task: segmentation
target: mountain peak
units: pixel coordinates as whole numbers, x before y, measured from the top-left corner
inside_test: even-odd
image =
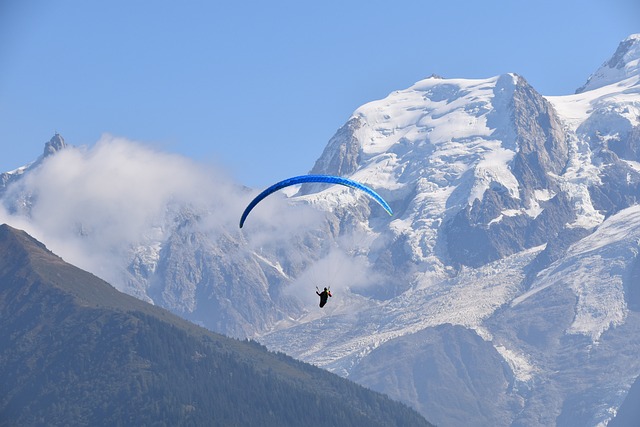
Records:
[[[43,157],[47,157],[57,152],[62,150],[67,147],[63,137],[58,133],[56,132],[54,136],[46,143],[44,148]]]
[[[0,172],[0,192],[7,188],[10,183],[16,180],[28,170],[38,167],[43,161],[45,159],[67,148],[67,144],[65,142],[63,137],[57,132],[49,141],[45,143],[43,154],[39,156],[37,160],[29,164],[16,169],[10,172]]]
[[[589,78],[585,84],[580,88],[576,90],[576,93],[580,93],[616,83],[634,76],[640,76],[640,34],[633,34],[621,42],[612,57],[607,61],[593,74]]]

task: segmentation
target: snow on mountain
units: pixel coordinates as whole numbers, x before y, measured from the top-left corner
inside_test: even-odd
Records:
[[[522,134],[518,135],[514,127],[518,120],[527,121],[526,115],[548,117],[548,107],[541,97],[533,98],[526,95],[533,90],[520,76],[508,74],[485,80],[445,80],[434,78],[426,79],[405,90],[395,92],[384,99],[367,104],[356,111],[346,126],[332,140],[312,171],[316,173],[339,173],[326,165],[334,165],[342,153],[357,151],[358,167],[350,173],[353,178],[371,185],[392,203],[400,206],[397,217],[392,223],[395,234],[404,236],[411,247],[410,255],[430,264],[433,269],[441,269],[440,260],[433,257],[439,246],[448,244],[439,238],[439,224],[443,221],[459,221],[455,229],[470,228],[482,235],[479,240],[491,247],[486,254],[477,254],[476,266],[512,252],[509,248],[496,248],[491,234],[515,221],[533,222],[555,192],[555,186],[549,184],[550,176],[544,173],[529,177],[530,172],[511,165],[520,165],[523,156],[534,156],[553,172],[559,172],[567,150],[558,124],[550,129],[537,129],[545,139],[551,138],[561,140],[555,146],[559,159],[554,159],[544,146],[536,146]],[[472,218],[481,208],[485,196],[503,199],[503,205],[499,211],[483,214],[483,218]],[[533,246],[540,242],[522,242],[520,249]],[[449,243],[448,252],[458,251],[458,246]],[[492,230],[481,230],[489,223],[495,224]],[[321,200],[332,190],[314,196]],[[463,257],[462,253],[452,253],[452,257]],[[457,218],[451,217],[450,212],[460,214]]]
[[[637,82],[640,75],[640,34],[635,34],[630,36],[621,42],[613,56],[598,69],[594,74],[590,76],[586,84],[575,92],[579,93],[596,89],[605,86],[622,82],[628,79],[633,79]]]
[[[45,159],[66,148],[66,143],[60,134],[56,133],[45,145],[43,154],[35,161],[28,165],[16,169],[12,171],[0,173],[0,197],[7,186],[12,182],[20,178],[26,171],[31,170],[38,166]]]
[[[471,188],[467,197],[459,202],[470,205],[477,199],[481,200],[485,191],[492,182],[503,185],[511,196],[518,198],[519,192],[517,180],[507,166],[515,154],[515,140],[499,139],[492,133],[500,125],[491,121],[504,116],[505,100],[513,92],[518,76],[507,75],[486,80],[442,80],[434,78],[424,80],[403,91],[398,91],[383,100],[370,103],[358,109],[354,114],[355,119],[367,124],[361,127],[353,135],[361,144],[363,167],[354,174],[355,178],[375,183],[389,191],[411,184],[420,178],[425,178],[440,188],[433,192],[441,196],[452,190],[460,180],[469,179]],[[445,208],[443,197],[434,197],[435,214],[442,215]],[[474,171],[474,176],[465,177],[467,171]],[[427,166],[430,174],[424,174]]]
[[[575,315],[572,323],[567,329],[567,333],[587,335],[596,344],[605,331],[624,323],[628,311],[625,296],[625,279],[639,252],[638,247],[640,243],[640,205],[634,205],[609,218],[595,232],[572,245],[563,258],[539,274],[534,285],[528,291],[513,299],[510,306],[516,306],[540,291],[553,286],[568,286],[576,296]]]
[[[308,185],[264,199],[242,231],[236,225],[243,207],[257,193],[204,174],[195,166],[118,140],[108,139],[87,150],[65,149],[2,183],[0,219],[34,228],[30,232],[67,259],[113,282],[118,288],[169,309],[208,328],[237,337],[253,337],[268,346],[330,370],[410,404],[439,425],[596,426],[611,420],[640,371],[640,292],[636,289],[640,279],[640,133],[639,34],[624,40],[614,55],[574,96],[543,97],[517,73],[476,80],[429,78],[358,108],[330,140],[311,172],[348,176],[374,188],[393,206],[393,217],[353,189],[335,186]],[[323,310],[319,309],[313,287],[330,285],[334,296]]]
[[[374,214],[367,221],[372,240],[386,242],[388,251],[372,245],[367,255],[374,271],[386,271],[386,285],[394,284],[396,292],[374,305],[330,308],[324,317],[303,317],[260,338],[262,342],[404,400],[443,425],[464,425],[482,419],[481,425],[597,425],[611,418],[622,396],[640,373],[640,364],[623,356],[615,357],[604,349],[627,345],[619,341],[620,330],[633,331],[638,317],[627,308],[638,251],[637,199],[640,194],[638,152],[640,146],[638,78],[633,64],[637,64],[636,36],[631,36],[609,62],[626,72],[596,79],[583,92],[565,97],[539,97],[520,76],[506,75],[480,81],[430,78],[361,107],[333,138],[311,172],[318,173],[345,173],[370,185],[390,201],[397,214],[386,224]],[[444,380],[437,372],[421,372],[417,366],[447,355],[447,347],[421,346],[424,331],[431,331],[429,340],[451,331],[438,329],[445,324],[459,325],[481,337],[488,344],[475,349],[488,357],[497,351],[510,374],[502,379],[512,386],[490,389],[502,397],[479,411],[428,393],[428,382]],[[466,373],[470,379],[451,385],[456,396],[477,395],[478,372]],[[336,196],[335,188],[301,196],[306,200],[323,200],[327,206],[354,203]],[[469,355],[461,354],[433,367],[444,372],[448,362],[469,369]],[[603,363],[625,363],[625,369],[594,381],[595,371],[610,369]],[[397,348],[411,347],[415,357],[399,357]],[[574,363],[586,354],[593,358],[578,367]],[[558,376],[554,366],[572,373]],[[405,286],[396,286],[399,273]],[[578,409],[592,404],[592,412]],[[465,342],[467,335],[453,334]]]
[[[345,295],[340,295],[341,302],[333,302],[325,308],[326,315],[320,317],[313,311],[298,319],[295,325],[283,329],[276,327],[274,332],[262,337],[262,341],[294,356],[347,376],[350,369],[373,350],[389,340],[441,324],[454,324],[473,329],[482,336],[489,336],[481,321],[520,294],[524,268],[543,248],[536,248],[492,263],[478,269],[464,269],[454,278],[425,286],[413,288],[390,300],[381,302],[362,304],[354,300],[343,302]]]

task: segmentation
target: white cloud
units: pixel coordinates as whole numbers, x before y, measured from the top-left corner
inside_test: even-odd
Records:
[[[30,218],[17,214],[10,214],[4,209],[0,210],[0,221],[25,230],[46,244],[50,249],[70,262],[95,273],[126,267],[121,265],[123,253],[150,233],[150,227],[161,225],[171,204],[190,206],[196,211],[212,213],[206,222],[212,227],[226,227],[237,223],[242,199],[238,194],[240,188],[219,172],[181,156],[158,151],[149,146],[112,136],[104,136],[93,147],[70,147],[45,160],[40,166],[7,190],[6,200],[15,200],[20,193],[32,194]]]

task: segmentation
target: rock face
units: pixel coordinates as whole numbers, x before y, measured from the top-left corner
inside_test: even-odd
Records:
[[[17,180],[25,171],[32,170],[40,164],[45,159],[64,149],[67,146],[64,140],[60,134],[56,133],[48,142],[46,142],[43,154],[34,162],[26,166],[11,172],[4,172],[0,173],[0,197],[4,192],[4,191],[9,184]]]
[[[518,186],[518,194],[510,194],[502,183],[495,181],[490,182],[481,199],[475,199],[472,204],[464,207],[445,222],[442,235],[446,236],[446,247],[452,263],[477,267],[528,248],[546,243],[549,236],[556,234],[567,224],[575,220],[575,214],[569,205],[568,197],[560,190],[558,181],[555,177],[559,176],[569,160],[568,154],[567,137],[552,106],[520,77],[510,99],[506,100],[506,112],[511,128],[495,130],[497,134],[511,134],[513,141],[502,140],[515,148],[515,154],[509,165]],[[537,191],[557,194],[544,202],[542,207],[536,196]],[[522,212],[522,214],[500,218],[505,211]],[[527,210],[542,210],[541,214],[526,215]],[[496,91],[506,90],[498,85]]]
[[[355,117],[347,122],[331,139],[320,158],[319,158],[311,171],[312,174],[326,174],[331,173],[340,176],[350,175],[356,171],[361,162],[361,151],[359,141],[353,137],[355,133],[362,125],[359,119]]]
[[[638,59],[640,56],[640,34],[634,34],[622,41],[619,45],[613,56],[607,61],[591,76],[583,86],[576,90],[577,94],[591,90],[595,90],[608,85],[614,84],[627,79],[637,77],[640,69],[640,63]]]

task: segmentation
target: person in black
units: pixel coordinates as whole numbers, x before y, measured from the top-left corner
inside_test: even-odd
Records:
[[[316,294],[321,297],[320,298],[320,302],[319,307],[323,308],[326,303],[327,303],[328,297],[332,297],[331,293],[327,287],[326,286],[322,292],[318,292],[318,290],[316,290]]]

